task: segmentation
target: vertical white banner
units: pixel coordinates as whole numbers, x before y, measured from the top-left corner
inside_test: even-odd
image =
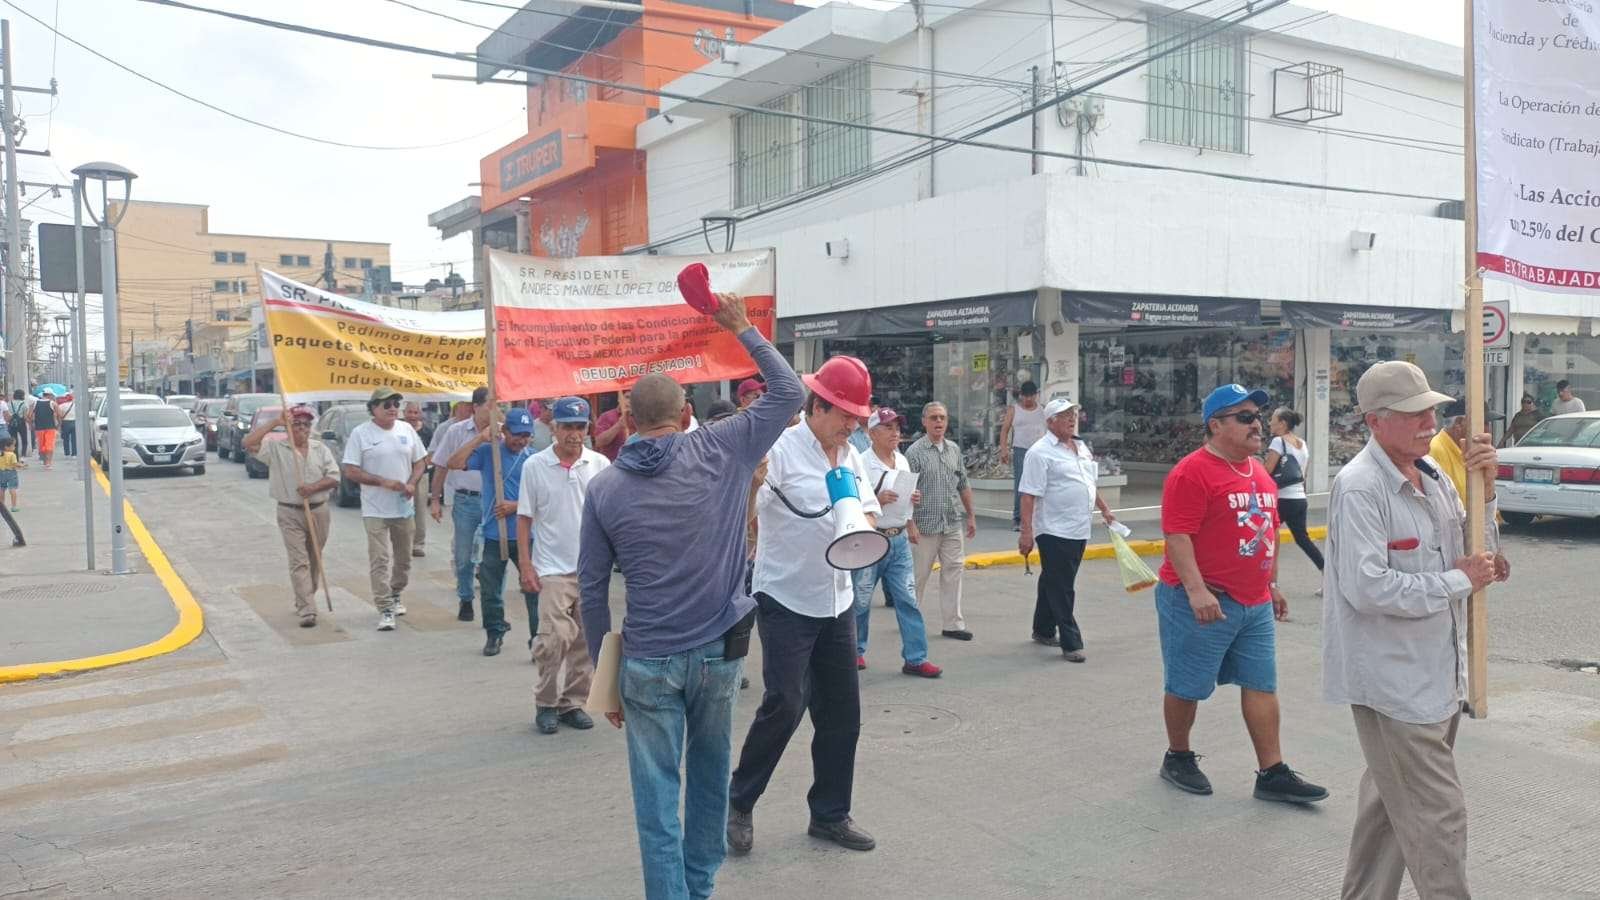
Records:
[[[1600,290],[1600,0],[1474,0],[1475,85],[1478,176],[1478,264],[1487,274],[1556,290]]]

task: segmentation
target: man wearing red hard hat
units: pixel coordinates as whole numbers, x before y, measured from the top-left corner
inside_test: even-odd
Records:
[[[870,413],[871,377],[862,361],[851,357],[835,357],[801,380],[809,390],[802,422],[787,429],[768,453],[768,475],[757,496],[759,535],[752,584],[757,604],[765,692],[731,778],[727,840],[733,852],[748,853],[753,845],[753,807],[764,792],[792,736],[809,708],[815,732],[812,741],[813,785],[807,797],[810,810],[809,834],[854,850],[872,850],[876,842],[850,819],[855,754],[860,730],[860,708],[853,587],[850,572],[830,568],[824,554],[835,536],[827,474],[840,467],[854,472],[857,492],[869,524],[881,508],[868,483],[865,462],[847,440],[860,418]]]

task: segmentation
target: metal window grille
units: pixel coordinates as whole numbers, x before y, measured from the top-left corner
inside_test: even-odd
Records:
[[[214,263],[227,263],[229,258],[228,252],[224,251],[213,251]]]
[[[734,189],[736,207],[749,207],[787,196],[803,189],[824,185],[865,169],[870,163],[870,134],[862,129],[830,125],[745,112],[734,118]],[[800,90],[764,103],[761,107],[852,123],[864,123],[871,120],[869,69],[865,63],[855,63]]]
[[[246,254],[242,252],[231,252],[231,262],[235,264],[244,264],[246,261]]]
[[[788,195],[797,189],[795,160],[798,154],[800,124],[797,120],[743,112],[735,118],[735,205],[739,207],[752,206]],[[799,94],[790,94],[761,104],[763,108],[798,112]]]
[[[859,128],[805,122],[805,187],[810,188],[824,185],[866,168],[870,159],[870,133]],[[855,124],[868,123],[871,114],[868,67],[858,62],[824,78],[803,90],[805,111],[808,115]]]
[[[279,260],[279,265],[287,267],[291,267],[295,264],[293,255],[284,254],[286,255],[280,255]]]
[[[1248,120],[1251,95],[1249,91],[1249,47],[1247,35],[1234,29],[1219,30],[1176,51],[1165,52],[1193,38],[1197,29],[1209,27],[1208,20],[1165,17],[1149,21],[1148,34],[1152,60],[1147,77],[1149,103],[1147,117],[1149,140],[1235,153],[1249,153]]]

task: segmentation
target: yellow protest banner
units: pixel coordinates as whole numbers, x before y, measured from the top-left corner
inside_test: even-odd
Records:
[[[412,400],[431,401],[462,399],[487,382],[484,318],[479,311],[437,312],[396,309],[335,294],[285,278],[265,269],[259,271],[266,327],[281,390],[290,402],[367,398],[375,387],[390,386]]]

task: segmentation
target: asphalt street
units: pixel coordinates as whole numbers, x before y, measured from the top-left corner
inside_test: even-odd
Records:
[[[204,477],[130,477],[129,498],[205,610],[206,634],[175,654],[118,668],[0,689],[0,897],[637,897],[640,887],[624,742],[609,726],[542,737],[531,729],[533,678],[520,602],[508,604],[514,630],[501,657],[481,657],[482,625],[456,622],[446,523],[431,530],[398,631],[376,633],[358,511],[336,509],[328,555],[336,609],[314,631],[297,628],[266,483],[214,458]],[[1232,688],[1202,706],[1195,744],[1218,791],[1207,799],[1178,793],[1155,777],[1165,744],[1160,715],[1160,669],[1150,592],[1126,595],[1110,560],[1084,564],[1078,603],[1090,662],[1076,667],[1028,640],[1035,577],[1014,566],[966,573],[970,644],[933,638],[931,657],[947,674],[934,682],[901,676],[893,614],[876,606],[863,695],[854,817],[880,841],[875,853],[852,853],[805,836],[810,727],[803,724],[755,817],[756,851],[722,868],[719,897],[1337,897],[1362,764],[1348,710],[1320,702],[1320,606],[1314,569],[1287,543],[1282,572],[1293,615],[1278,631],[1284,743],[1289,763],[1333,792],[1328,803],[1300,810],[1251,799],[1253,761]],[[1600,677],[1579,670],[1600,657],[1599,524],[1556,521],[1506,533],[1514,579],[1491,595],[1491,718],[1464,724],[1457,752],[1471,810],[1471,878],[1478,897],[1600,897]],[[736,744],[759,703],[759,646],[736,712]]]

